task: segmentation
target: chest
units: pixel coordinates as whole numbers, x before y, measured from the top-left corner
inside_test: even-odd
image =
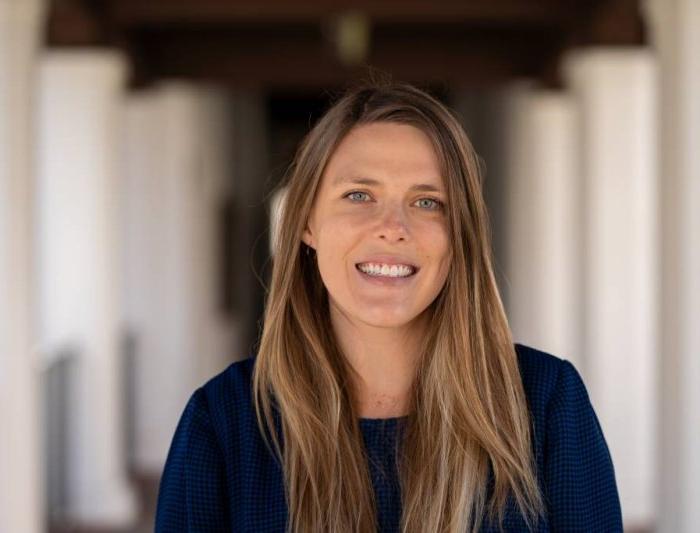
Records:
[[[238,533],[285,533],[288,511],[284,495],[284,481],[281,469],[263,445],[250,446],[240,443],[234,460],[227,464],[228,503],[230,512],[232,531]],[[370,475],[377,504],[379,533],[399,533],[402,503],[394,452],[394,442],[391,436],[374,432],[364,434]],[[504,518],[503,529],[509,533],[526,533],[530,531],[515,506],[509,505]],[[481,533],[498,533],[498,527],[486,524],[480,529]],[[548,522],[542,521],[536,533],[550,533]]]

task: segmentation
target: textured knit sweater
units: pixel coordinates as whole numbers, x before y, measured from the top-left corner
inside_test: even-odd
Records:
[[[157,533],[189,532],[284,533],[288,515],[284,494],[283,473],[266,446],[257,426],[251,393],[251,375],[255,356],[232,364],[192,393],[177,426],[160,482],[155,527]],[[622,518],[613,465],[605,439],[581,377],[570,362],[523,345],[515,344],[519,365],[533,425],[533,439],[538,481],[546,502],[547,514],[538,527],[538,532],[622,532]],[[359,418],[376,502],[379,532],[399,532],[401,498],[393,452],[404,417],[381,419]],[[511,499],[502,525],[507,532],[527,532],[527,526]],[[497,525],[486,522],[481,531],[488,533],[499,531]]]

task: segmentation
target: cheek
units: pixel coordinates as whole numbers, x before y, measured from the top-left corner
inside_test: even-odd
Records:
[[[343,254],[343,250],[352,238],[353,226],[348,223],[344,223],[342,218],[335,217],[324,221],[323,225],[319,227],[317,232],[318,248],[321,255],[338,259],[338,253]]]
[[[436,224],[424,235],[423,248],[427,257],[427,261],[430,265],[430,274],[427,278],[425,288],[428,292],[428,297],[431,299],[435,298],[443,288],[448,276],[451,264],[452,257],[451,248],[451,242],[447,233],[443,225]]]
[[[347,276],[347,268],[348,256],[351,252],[356,242],[357,226],[336,218],[324,222],[323,226],[318,229],[317,238],[317,254],[319,270],[324,283],[329,291],[337,288]]]
[[[318,245],[321,255],[325,255],[336,261],[344,260],[362,238],[368,236],[372,218],[362,214],[358,211],[349,214],[345,213],[327,214],[317,228],[317,235]]]
[[[421,240],[423,244],[423,248],[433,261],[438,264],[449,264],[451,245],[446,226],[443,222],[436,221],[424,226],[421,231]]]

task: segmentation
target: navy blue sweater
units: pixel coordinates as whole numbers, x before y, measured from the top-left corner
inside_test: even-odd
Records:
[[[251,395],[251,372],[256,358],[252,357],[232,364],[193,393],[184,410],[174,435],[160,483],[155,524],[155,532],[220,532],[249,533],[284,532],[287,519],[282,472],[265,445],[257,425]],[[599,423],[579,373],[570,362],[516,343],[519,365],[534,427],[533,440],[540,486],[547,504],[547,518],[539,524],[538,532],[622,532],[622,521],[619,499],[611,457]],[[378,510],[379,529],[383,532],[397,532],[401,513],[401,498],[392,454],[398,428],[405,417],[383,419],[360,419]],[[503,525],[507,532],[529,531],[511,500]],[[497,526],[485,523],[482,532],[498,531]]]

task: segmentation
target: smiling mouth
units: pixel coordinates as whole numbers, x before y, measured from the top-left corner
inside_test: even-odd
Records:
[[[413,265],[403,264],[393,264],[393,265],[378,263],[358,263],[355,266],[358,271],[370,276],[380,278],[407,278],[416,274],[419,269]]]

